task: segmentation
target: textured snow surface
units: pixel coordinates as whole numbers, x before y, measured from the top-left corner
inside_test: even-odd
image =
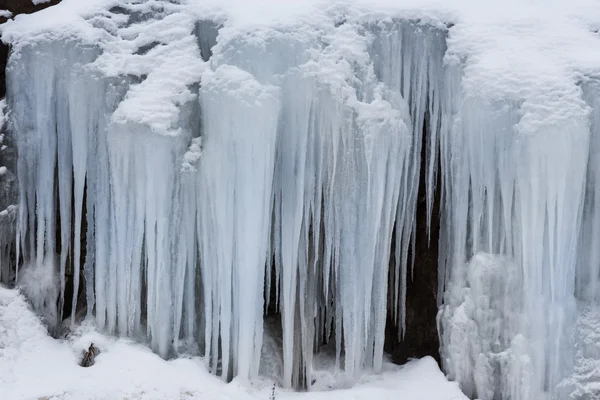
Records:
[[[16,290],[9,290],[0,286],[0,397],[4,400],[36,400],[42,398],[50,400],[135,399],[143,400],[220,399],[242,400],[247,399],[269,399],[272,389],[270,381],[257,381],[253,385],[236,380],[227,385],[208,372],[199,358],[184,358],[171,361],[165,361],[141,345],[127,340],[105,336],[96,332],[91,324],[85,323],[65,340],[55,340],[50,337],[39,319],[31,310],[24,297]],[[386,364],[384,372],[379,376],[373,376],[363,380],[354,388],[332,392],[292,393],[275,388],[276,399],[395,399],[399,396],[407,400],[455,400],[466,399],[456,384],[447,382],[432,358],[413,361],[402,367]],[[78,365],[83,351],[88,348],[91,342],[101,350],[92,367],[84,368]]]
[[[30,16],[19,16],[1,26],[3,40],[14,45],[7,72],[10,126],[19,150],[18,171],[20,186],[17,257],[23,257],[31,277],[61,277],[72,266],[76,291],[83,270],[89,314],[94,304],[97,329],[124,336],[146,338],[152,349],[164,357],[191,352],[204,353],[208,369],[227,377],[255,378],[265,366],[263,311],[271,305],[281,311],[282,346],[268,357],[281,358],[280,381],[285,387],[311,385],[313,361],[321,347],[334,347],[336,380],[354,382],[365,372],[383,370],[383,339],[388,313],[401,335],[405,327],[405,302],[420,169],[424,165],[428,212],[431,216],[435,187],[442,191],[442,229],[440,243],[439,321],[444,369],[468,394],[489,400],[562,398],[568,389],[565,383],[580,368],[576,329],[581,307],[599,300],[600,276],[600,161],[600,34],[600,3],[596,0],[551,1],[393,0],[303,1],[154,1],[65,0],[59,5]],[[33,306],[52,304],[56,291],[46,290]],[[64,298],[64,278],[57,284]],[[82,237],[87,245],[82,263]]]

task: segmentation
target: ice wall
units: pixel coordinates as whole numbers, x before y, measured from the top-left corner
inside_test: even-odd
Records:
[[[585,196],[580,241],[579,245],[582,250],[578,257],[575,292],[578,299],[582,301],[597,302],[600,298],[600,255],[595,244],[600,237],[599,227],[600,219],[600,198],[598,190],[598,182],[600,171],[600,107],[599,84],[597,80],[591,80],[583,86],[585,102],[593,109],[590,116],[591,132],[585,189]]]
[[[264,312],[274,291],[283,331],[283,385],[310,386],[313,353],[331,341],[336,349],[336,365],[349,385],[366,370],[381,370],[388,297],[394,298],[391,312],[399,330],[403,330],[407,259],[412,235],[425,119],[431,127],[427,154],[435,154],[442,116],[444,39],[436,29],[409,22],[333,24],[293,35],[294,28],[238,30],[222,28],[216,41],[218,23],[197,20],[176,3],[144,5],[131,3],[94,17],[98,43],[47,40],[16,47],[9,65],[9,101],[19,148],[20,213],[18,223],[18,252],[32,272],[23,276],[22,287],[27,287],[27,277],[43,273],[61,277],[57,317],[60,321],[66,274],[73,274],[75,294],[85,278],[88,316],[94,317],[98,327],[120,335],[145,338],[162,357],[196,351],[205,354],[209,368],[227,379],[256,377],[260,368]],[[388,294],[389,258],[397,258],[393,281]],[[428,175],[433,186],[436,156],[428,157]],[[395,230],[397,248],[390,248]],[[39,301],[52,305],[49,295]],[[70,306],[77,311],[77,296]]]
[[[600,139],[600,105],[599,88],[597,79],[590,79],[582,85],[583,97],[587,104],[591,109],[590,120],[591,132],[585,189],[585,196],[579,244],[580,250],[578,254],[575,282],[575,296],[577,300],[577,318],[574,337],[575,345],[573,369],[573,373],[565,378],[561,383],[560,387],[565,396],[575,399],[587,400],[597,397],[600,392],[600,388],[597,383],[600,361],[600,352],[598,346],[598,332],[600,332],[600,316],[598,304],[598,287],[600,276],[600,261],[596,244],[598,237],[599,208],[598,183]]]
[[[581,371],[573,340],[578,301],[597,302],[598,283],[596,167],[598,132],[598,101],[593,81],[581,88],[571,79],[556,79],[566,66],[548,62],[543,74],[531,73],[519,58],[511,63],[485,53],[486,46],[463,38],[488,40],[495,35],[473,35],[466,22],[450,28],[438,20],[424,20],[358,13],[344,7],[278,23],[239,23],[218,13],[198,15],[189,4],[176,1],[131,1],[111,9],[78,15],[65,32],[55,28],[32,37],[7,30],[14,43],[7,76],[11,129],[18,147],[19,197],[16,258],[24,264],[20,284],[38,294],[31,301],[59,321],[65,299],[65,274],[72,274],[75,292],[85,282],[87,313],[101,330],[145,341],[164,358],[184,353],[204,354],[207,366],[225,379],[255,377],[261,370],[261,355],[274,341],[263,347],[265,309],[276,310],[281,319],[282,385],[289,387],[311,387],[314,355],[324,346],[334,347],[336,372],[342,384],[351,384],[365,371],[381,371],[386,322],[394,324],[401,339],[406,329],[406,287],[413,270],[415,217],[420,175],[425,175],[427,214],[431,221],[436,187],[441,191],[442,225],[440,236],[438,315],[443,367],[468,395],[483,399],[530,400],[564,396],[572,366]],[[11,274],[7,251],[0,248],[2,279]],[[58,275],[58,291],[49,287]],[[78,310],[76,295],[69,307]]]
[[[288,30],[234,33],[231,38],[225,29],[210,61],[214,71],[205,73],[200,91],[202,115],[202,154],[196,167],[199,172],[200,258],[205,286],[206,353],[216,355],[220,339],[223,372],[249,376],[256,373],[257,349],[261,346],[263,293],[277,290],[283,330],[283,384],[297,386],[310,385],[313,352],[324,342],[336,340],[338,362],[350,382],[366,369],[381,369],[382,362],[391,238],[394,228],[403,239],[397,241],[397,256],[406,259],[413,226],[418,174],[412,165],[419,156],[423,121],[413,128],[410,107],[418,110],[414,121],[423,120],[428,94],[443,88],[427,84],[426,74],[440,68],[444,47],[436,32],[415,25],[398,23],[377,27],[368,25],[369,32],[423,45],[431,40],[435,59],[430,63],[423,48],[378,47],[359,25],[341,25],[329,38],[319,31],[290,37]],[[398,296],[405,284],[399,271],[393,296]],[[400,325],[404,314],[399,302],[393,310]],[[410,102],[401,97],[413,91],[411,84],[416,86]],[[377,77],[376,69],[388,79],[394,86]],[[211,360],[212,368],[217,369],[217,359]],[[248,304],[247,298],[255,298],[255,304]],[[246,293],[232,298],[229,293]],[[398,57],[402,53],[408,54],[405,60]],[[396,221],[398,214],[408,217]],[[243,140],[237,136],[244,130]]]
[[[559,383],[571,373],[575,353],[574,330],[577,315],[575,282],[579,271],[593,272],[595,268],[585,261],[586,254],[593,254],[593,246],[577,246],[579,240],[587,241],[585,231],[593,222],[589,214],[583,218],[585,198],[591,200],[597,188],[585,183],[592,181],[594,172],[587,167],[591,136],[589,110],[579,87],[568,84],[559,88],[536,86],[532,94],[509,92],[506,96],[519,101],[494,100],[488,101],[467,92],[455,98],[457,114],[450,130],[441,132],[441,156],[444,181],[444,218],[440,244],[442,254],[440,270],[446,286],[439,317],[442,348],[442,360],[450,378],[459,380],[466,394],[484,399],[513,399],[564,398]],[[503,264],[502,281],[498,283],[498,263]],[[502,293],[507,281],[513,285],[510,291]],[[495,256],[477,256],[481,251]],[[593,168],[593,155],[588,162]]]

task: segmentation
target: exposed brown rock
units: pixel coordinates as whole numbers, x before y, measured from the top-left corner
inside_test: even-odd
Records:
[[[87,351],[84,351],[82,355],[82,360],[80,364],[83,367],[89,367],[93,365],[95,361],[95,357],[100,353],[99,349],[95,346],[94,347],[94,343],[91,343]]]

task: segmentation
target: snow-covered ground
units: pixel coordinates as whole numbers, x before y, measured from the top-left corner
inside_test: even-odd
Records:
[[[105,336],[94,331],[92,326],[84,324],[66,340],[58,340],[51,338],[37,316],[31,311],[24,296],[18,291],[0,287],[0,400],[71,400],[104,399],[108,400],[127,399],[161,400],[222,399],[269,399],[272,393],[272,384],[266,380],[252,383],[236,381],[228,384],[208,373],[201,358],[180,359],[165,361],[145,347],[127,340]],[[447,381],[432,358],[428,357],[400,367],[388,363],[382,375],[365,377],[357,386],[351,389],[322,392],[296,393],[275,389],[275,399],[379,400],[388,399],[419,400],[453,400],[466,399],[456,384]],[[101,351],[92,367],[86,368],[78,366],[82,351],[93,342]]]

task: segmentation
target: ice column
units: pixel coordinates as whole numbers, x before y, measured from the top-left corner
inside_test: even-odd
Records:
[[[583,205],[589,135],[586,107],[576,89],[565,88],[561,98],[550,107],[545,102],[552,98],[547,93],[519,102],[493,100],[465,94],[456,115],[455,123],[441,138],[442,169],[444,178],[444,214],[445,228],[442,233],[442,270],[447,285],[441,312],[442,358],[449,376],[460,381],[464,390],[483,399],[537,399],[543,393],[557,394],[557,384],[569,372],[574,351],[572,336],[576,313],[574,294],[577,248]],[[500,359],[482,364],[454,346],[460,315],[474,295],[478,285],[488,285],[495,276],[483,272],[495,262],[467,261],[480,251],[507,257],[517,268],[516,276],[520,276],[520,288],[515,288],[513,296],[522,296],[522,308],[516,309],[506,303],[499,311],[504,314],[504,322],[520,320],[518,329],[500,329],[501,342],[505,346]],[[485,333],[479,332],[489,348],[498,334],[493,324],[478,322],[487,327]],[[484,295],[497,304],[506,294],[492,292]],[[480,269],[481,279],[471,283],[469,275],[474,268]],[[566,110],[559,117],[548,113],[557,106]],[[480,357],[490,357],[490,350],[479,349]],[[471,318],[477,322],[480,317],[475,313]],[[500,377],[511,377],[508,381],[500,381]]]
[[[428,222],[430,221],[433,203],[433,198],[436,188],[438,151],[441,130],[448,129],[447,119],[451,112],[448,102],[449,94],[445,81],[446,75],[442,62],[446,47],[444,34],[441,30],[407,21],[398,21],[391,23],[381,23],[368,27],[374,36],[370,51],[377,77],[387,88],[403,98],[408,104],[412,131],[409,154],[403,159],[402,172],[399,178],[401,187],[395,227],[396,231],[395,267],[391,284],[391,314],[399,329],[399,336],[405,331],[405,303],[409,261],[408,256],[410,243],[413,236],[420,170],[425,166]],[[426,145],[426,160],[421,160],[422,145]]]
[[[17,257],[21,254],[28,269],[46,269],[47,274],[60,276],[60,303],[57,318],[61,317],[67,267],[73,277],[76,294],[79,286],[82,228],[81,224],[89,139],[97,133],[98,115],[104,110],[102,97],[93,93],[102,93],[101,84],[84,66],[97,56],[98,49],[69,42],[43,42],[37,44],[18,48],[17,56],[12,56],[8,71],[8,96],[13,113],[12,128],[16,134],[19,148],[18,171],[20,196]],[[53,259],[60,249],[58,270],[54,270],[55,262],[45,261]],[[78,296],[74,296],[71,306],[74,313]],[[75,222],[71,216],[72,206],[75,210]],[[71,238],[75,249],[71,254]]]
[[[263,331],[263,291],[269,236],[277,125],[279,109],[279,94],[276,88],[258,83],[250,74],[232,66],[220,66],[214,71],[209,71],[203,76],[201,94],[203,122],[203,154],[199,166],[199,184],[200,250],[206,319],[205,340],[207,359],[212,370],[216,372],[218,356],[222,359],[222,373],[225,378],[236,376],[247,378],[258,373]]]

